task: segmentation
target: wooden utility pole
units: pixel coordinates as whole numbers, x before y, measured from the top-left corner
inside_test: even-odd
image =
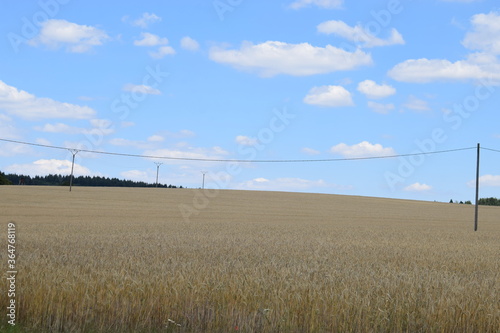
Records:
[[[74,167],[75,155],[80,151],[75,149],[70,149],[70,153],[71,152],[73,156],[72,157],[72,165],[70,179],[70,187],[69,191],[72,192],[73,174]]]
[[[474,227],[474,231],[477,231],[478,227],[478,211],[479,191],[479,177],[480,157],[480,145],[478,142],[477,147],[477,156],[476,175],[476,185],[475,204],[475,214]]]

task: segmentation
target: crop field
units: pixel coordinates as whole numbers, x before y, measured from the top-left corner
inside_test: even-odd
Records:
[[[97,188],[74,187],[71,193],[64,187],[0,186],[2,242],[0,257],[2,264],[1,331],[9,330],[6,292],[7,224],[12,221],[16,227],[16,325],[12,332],[498,332],[500,328],[500,208],[481,206],[479,212],[479,231],[473,232],[474,206],[468,205],[318,194],[223,190],[204,196],[201,190],[179,189]]]

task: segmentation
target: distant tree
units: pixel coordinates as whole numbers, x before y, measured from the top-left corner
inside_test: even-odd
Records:
[[[478,205],[483,205],[496,206],[500,206],[500,199],[494,198],[495,197],[492,197],[488,198],[482,198],[478,200]]]
[[[4,173],[0,171],[0,185],[12,185],[12,182],[8,179]]]
[[[473,203],[469,200],[465,201],[465,204],[471,205]]]
[[[453,199],[450,199],[449,203],[453,203]]]
[[[79,176],[73,178],[73,185],[78,186],[91,186],[114,187],[155,187],[156,185],[140,181],[124,180],[116,178],[109,178],[98,176]],[[14,184],[19,184],[20,180],[24,179],[26,185],[38,185],[61,186],[69,186],[70,181],[70,177],[56,174],[52,174],[45,176],[37,176],[31,177],[26,175],[8,174],[9,175],[4,175],[7,181]],[[158,187],[169,188],[177,188],[177,186],[164,184],[158,184]],[[2,184],[0,180],[0,185]]]
[[[460,201],[459,204],[464,204],[464,202],[462,201]]]

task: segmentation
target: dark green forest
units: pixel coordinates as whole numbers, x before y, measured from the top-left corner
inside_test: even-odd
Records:
[[[69,186],[70,182],[70,176],[67,176],[52,174],[45,176],[36,176],[32,177],[28,175],[6,174],[0,172],[0,185],[18,185],[22,184],[27,185],[65,186]],[[153,184],[140,181],[124,180],[116,178],[111,178],[96,176],[79,176],[73,178],[73,186],[91,186],[114,187],[156,187],[156,184]],[[182,186],[169,185],[165,184],[158,184],[158,187],[167,188],[182,188]]]
[[[481,205],[496,206],[500,206],[500,199],[494,198],[495,197],[492,197],[488,198],[482,198],[478,200],[478,204]]]

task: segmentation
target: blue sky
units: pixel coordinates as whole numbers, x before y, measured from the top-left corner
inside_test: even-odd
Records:
[[[430,152],[477,146],[500,149],[499,111],[500,99],[500,7],[497,2],[485,0],[358,1],[342,0],[306,0],[252,1],[240,0],[107,2],[68,0],[9,1],[8,9],[1,11],[0,112],[0,138],[70,148],[164,157],[230,160],[312,160],[352,158]],[[440,154],[372,160],[296,163],[251,163],[211,162],[123,157],[79,152],[76,159],[75,175],[97,175],[155,182],[157,161],[161,161],[160,182],[191,187],[201,187],[202,171],[207,172],[206,186],[215,188],[298,191],[445,201],[474,199],[475,149]],[[0,141],[0,171],[31,174],[70,173],[71,152]],[[499,153],[482,150],[481,197],[497,196],[500,185]]]

